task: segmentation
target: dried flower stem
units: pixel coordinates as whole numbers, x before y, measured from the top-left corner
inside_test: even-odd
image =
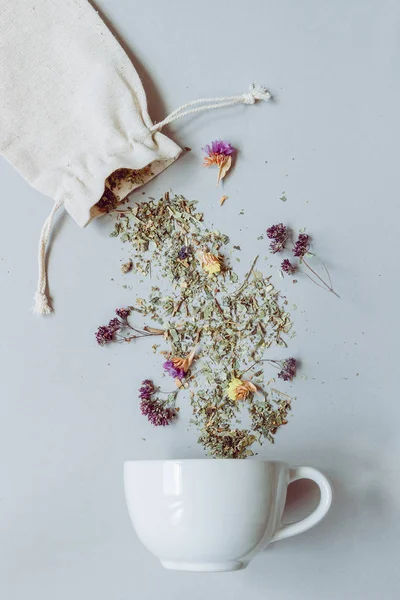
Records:
[[[301,263],[304,264],[323,285],[318,284],[315,280],[306,273],[305,273],[309,278],[312,281],[317,285],[319,285],[319,287],[323,287],[340,299],[340,296],[336,293],[331,284],[331,279],[327,268],[325,264],[321,261],[328,275],[329,281],[330,281],[330,285],[315,272],[312,268],[304,259],[304,257],[301,258]]]
[[[253,271],[257,261],[259,257],[259,255],[257,255],[254,259],[249,271],[248,272],[241,286],[237,292],[235,296],[236,301],[238,297],[239,297],[246,287],[249,281],[249,279]]]
[[[220,304],[218,300],[214,295],[212,292],[212,290],[207,286],[205,286],[210,296],[214,301],[219,312],[224,316],[224,313]]]
[[[281,391],[274,388],[270,388],[272,389],[270,391],[277,394],[281,396],[290,399],[288,400],[292,400],[292,397],[285,393]]]
[[[257,364],[262,362],[266,362],[270,364],[279,370],[278,376],[286,381],[292,381],[296,374],[296,368],[297,362],[293,357],[288,359],[281,360],[269,359],[261,359],[255,362],[242,373],[240,377],[244,377],[242,376],[251,369]]]
[[[278,361],[271,359],[260,359],[251,364],[246,370],[241,373],[241,377],[250,370],[257,364],[261,363],[266,362],[270,363],[277,367],[279,367],[279,365]]]

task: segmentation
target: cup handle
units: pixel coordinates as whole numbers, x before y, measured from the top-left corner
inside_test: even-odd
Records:
[[[312,514],[298,522],[286,525],[282,525],[275,534],[271,541],[276,541],[299,534],[308,530],[313,527],[323,519],[329,510],[332,502],[332,488],[327,478],[319,471],[313,468],[305,466],[290,468],[289,477],[289,483],[302,479],[309,479],[313,481],[319,486],[321,495],[319,504]]]

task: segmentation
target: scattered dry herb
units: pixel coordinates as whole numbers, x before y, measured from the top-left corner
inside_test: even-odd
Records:
[[[129,244],[133,271],[160,281],[158,285],[153,285],[145,298],[137,298],[130,310],[135,310],[144,319],[149,319],[157,325],[153,328],[143,327],[137,331],[148,334],[153,330],[162,333],[170,349],[161,352],[167,361],[164,365],[168,372],[173,368],[180,390],[190,388],[190,399],[193,410],[192,422],[200,432],[200,440],[209,456],[243,458],[253,454],[252,445],[266,439],[272,442],[279,427],[286,424],[291,401],[290,397],[280,392],[269,390],[264,381],[264,366],[279,362],[263,358],[272,346],[286,347],[285,336],[290,332],[292,325],[286,308],[287,300],[282,300],[268,277],[256,269],[258,256],[254,259],[242,282],[230,265],[227,256],[228,236],[217,230],[210,230],[203,223],[203,214],[198,210],[196,202],[187,200],[181,196],[171,197],[167,192],[162,199],[137,203],[118,212],[112,237],[119,237],[122,242]],[[234,400],[229,393],[229,384],[234,379],[245,385]],[[185,358],[192,357],[187,370],[185,365],[178,374],[174,371],[183,365]],[[190,364],[201,335],[200,346],[196,353],[196,362]],[[210,270],[203,267],[211,262],[215,267]],[[247,420],[246,427],[240,425],[243,418]],[[245,372],[247,378],[242,382],[241,377]],[[262,365],[255,371],[255,364]],[[123,323],[126,328],[127,318]]]

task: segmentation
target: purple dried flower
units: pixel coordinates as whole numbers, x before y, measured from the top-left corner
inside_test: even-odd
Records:
[[[181,380],[185,377],[186,373],[183,369],[177,368],[174,364],[172,360],[168,360],[163,364],[163,368],[167,371],[167,373],[173,377],[178,379]]]
[[[290,358],[285,360],[281,363],[282,369],[278,374],[278,377],[283,379],[285,381],[292,381],[296,374],[296,367],[297,363],[295,358]]]
[[[178,253],[178,258],[182,260],[185,260],[187,257],[188,259],[190,249],[186,246],[182,246],[182,247]]]
[[[173,408],[167,407],[159,400],[143,399],[140,404],[141,413],[146,416],[150,423],[156,426],[166,426],[170,424],[172,420],[176,417],[176,412]]]
[[[310,239],[310,236],[306,234],[302,233],[300,233],[298,239],[294,245],[293,252],[294,256],[301,258],[308,252],[308,248]]]
[[[284,259],[281,264],[281,270],[286,273],[290,275],[295,273],[297,269],[297,266],[291,263],[289,259]]]
[[[111,342],[115,340],[115,333],[119,331],[123,327],[123,323],[117,318],[111,319],[107,326],[100,326],[95,334],[96,340],[99,345],[104,345]]]
[[[283,223],[279,223],[270,227],[266,230],[267,236],[270,239],[279,240],[287,237],[287,230],[286,226],[283,225]]]
[[[111,331],[116,332],[121,329],[122,325],[123,325],[119,319],[118,318],[115,318],[111,319],[108,325],[108,327],[110,330]]]
[[[285,243],[288,237],[288,231],[286,227],[281,223],[269,227],[266,231],[267,237],[272,240],[270,246],[270,252],[275,253],[279,252],[285,247]]]
[[[127,308],[119,308],[115,310],[115,313],[122,319],[126,320],[130,314],[131,313],[131,309]]]
[[[114,337],[115,331],[107,326],[100,326],[95,334],[96,339],[98,344],[100,345],[104,345],[113,341]]]
[[[229,143],[225,141],[221,140],[216,140],[211,143],[211,145],[207,145],[202,149],[205,153],[209,155],[216,154],[227,156],[231,155],[235,152],[235,148]]]
[[[143,400],[150,400],[151,396],[156,392],[156,389],[152,381],[148,379],[147,379],[142,382],[140,389],[139,387],[139,397]]]

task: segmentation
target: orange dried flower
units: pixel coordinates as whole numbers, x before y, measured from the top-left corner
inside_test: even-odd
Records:
[[[173,357],[169,360],[165,362],[163,366],[166,371],[172,376],[176,379],[180,380],[184,378],[189,370],[194,359],[195,353],[197,349],[196,345],[191,352],[184,358],[177,357]]]

